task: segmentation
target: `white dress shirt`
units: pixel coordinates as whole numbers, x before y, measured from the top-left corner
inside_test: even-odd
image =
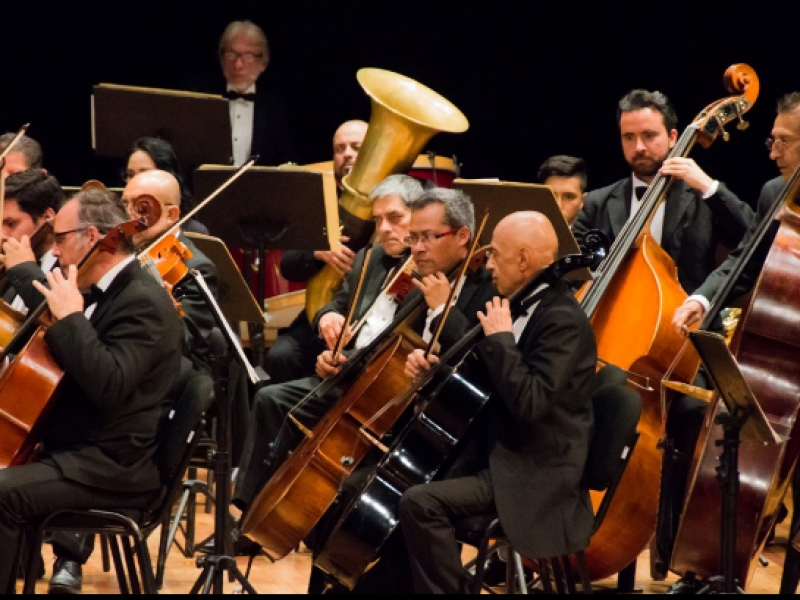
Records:
[[[435,309],[429,309],[427,315],[425,326],[423,333],[423,342],[428,343],[433,339],[433,333],[431,329],[432,322],[439,316],[443,314],[446,306],[444,304]],[[454,306],[457,302],[466,280],[466,276],[463,276],[459,282],[457,290],[453,302]]]
[[[660,245],[662,244],[664,222],[666,202],[662,202],[656,213],[651,225],[651,232],[656,242]],[[648,187],[650,186],[634,175],[632,177],[633,185],[631,203],[631,210],[629,220],[633,219],[639,212],[643,205],[644,197],[640,200],[636,194],[636,188],[641,187]]]
[[[40,267],[45,274],[53,270],[57,263],[57,259],[53,255],[52,250],[44,254],[39,261]],[[11,305],[13,309],[24,315],[29,314],[29,309],[25,304],[21,297],[17,295]]]
[[[136,259],[136,256],[132,255],[124,260],[104,275],[96,285],[101,291],[106,292],[119,274],[130,264]],[[97,307],[97,303],[96,302],[85,308],[84,313],[87,319],[91,319]]]
[[[393,322],[398,306],[393,295],[381,294],[376,300],[373,307],[356,340],[355,347],[358,350],[367,346],[373,341]]]
[[[252,153],[253,132],[255,112],[255,103],[241,99],[229,100],[229,107],[231,123],[233,155],[233,164],[238,167],[250,160]],[[252,84],[244,93],[249,94],[256,94],[256,85]],[[229,85],[227,91],[235,91]]]
[[[514,334],[516,343],[519,344],[521,338],[524,332],[527,327],[532,316],[540,304],[541,300],[539,300],[529,307],[526,313],[523,314],[514,321]],[[527,297],[530,298],[542,292],[548,288],[550,285],[545,283],[536,288],[536,290]]]

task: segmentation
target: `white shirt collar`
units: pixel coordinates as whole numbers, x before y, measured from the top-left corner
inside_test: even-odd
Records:
[[[256,93],[256,85],[257,84],[253,83],[243,92],[241,93],[248,94],[252,94]],[[228,84],[226,89],[230,92],[234,91],[238,91],[234,89],[232,85]]]
[[[136,255],[131,255],[113,268],[102,277],[96,284],[98,288],[104,292],[107,291],[118,275],[129,265],[136,259]]]
[[[632,174],[632,178],[631,176],[633,186],[632,187],[632,193],[635,201],[640,202],[640,200],[636,196],[635,190],[639,187],[643,187],[648,188],[649,184],[643,181],[636,176]]]

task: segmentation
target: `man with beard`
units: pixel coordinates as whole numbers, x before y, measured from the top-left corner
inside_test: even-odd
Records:
[[[658,173],[676,178],[666,199],[656,214],[651,227],[653,237],[673,259],[678,267],[680,284],[687,290],[696,290],[716,267],[716,254],[719,243],[731,249],[737,247],[753,219],[753,211],[721,183],[712,179],[692,159],[680,157],[666,160],[678,137],[676,113],[663,93],[634,90],[621,99],[618,106],[618,120],[624,156],[632,171],[631,177],[604,188],[590,192],[573,228],[579,242],[589,230],[598,229],[615,240],[625,225],[640,209],[645,191]]]

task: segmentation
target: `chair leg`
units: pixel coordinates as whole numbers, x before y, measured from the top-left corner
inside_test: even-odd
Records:
[[[564,574],[559,561],[558,558],[555,558],[550,561],[553,569],[554,576],[557,592],[558,594],[563,595],[566,593],[564,582]]]
[[[110,545],[112,558],[117,576],[118,583],[121,595],[130,595],[130,585],[129,587],[127,572],[122,559],[119,546],[119,540],[115,535],[110,540]]]
[[[592,595],[593,591],[584,552],[578,552],[576,555],[576,560],[578,567],[581,580],[582,589],[582,593],[588,595]]]
[[[476,558],[475,574],[472,593],[475,595],[480,595],[484,586],[486,563],[490,554],[489,549],[491,539],[487,537],[484,537],[478,549],[478,554]]]
[[[122,545],[129,575],[129,579],[133,595],[142,595],[142,589],[139,576],[134,557],[133,549],[129,537],[125,536],[121,540]]]
[[[553,595],[553,591],[551,573],[551,571],[548,560],[539,560],[538,562],[541,580],[543,589],[546,595]]]
[[[528,595],[528,587],[521,557],[519,554],[509,547],[509,553],[508,564],[515,574],[515,578],[519,595]],[[511,593],[511,588],[507,588],[509,593]]]
[[[42,562],[41,551],[44,539],[44,530],[41,528],[36,528],[35,533],[27,538],[28,542],[28,558],[26,567],[23,591],[23,595],[35,595],[35,588]],[[15,582],[11,585],[15,587]]]
[[[156,595],[158,592],[157,585],[154,577],[152,561],[146,541],[138,536],[134,538],[135,544],[135,551],[138,557],[140,572],[145,595]]]
[[[570,559],[568,556],[563,556],[560,560],[563,570],[565,574],[567,589],[568,593],[572,595],[576,595],[577,593],[575,578]]]

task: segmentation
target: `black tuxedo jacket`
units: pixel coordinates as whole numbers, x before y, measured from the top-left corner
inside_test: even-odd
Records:
[[[259,156],[258,165],[265,166],[278,166],[295,159],[293,139],[290,130],[288,111],[285,104],[279,96],[270,90],[267,83],[262,80],[256,83],[256,95],[254,117],[252,146],[251,153]],[[226,92],[224,84],[220,93]]]
[[[90,321],[81,313],[71,315],[48,328],[45,339],[51,352],[65,372],[54,411],[48,420],[43,439],[43,455],[52,458],[67,479],[102,490],[137,493],[155,491],[161,487],[160,475],[154,460],[161,421],[171,405],[167,397],[179,373],[183,335],[180,319],[166,291],[134,261],[119,274],[99,302]],[[32,283],[41,273],[36,264],[16,266],[20,295],[28,302],[34,290]]]
[[[515,549],[525,556],[538,557],[559,556],[586,549],[592,531],[594,515],[588,490],[582,482],[593,426],[591,391],[587,388],[596,368],[596,341],[589,321],[566,284],[559,282],[547,290],[531,318],[518,344],[511,333],[493,335],[480,342],[476,349],[479,359],[489,372],[494,392],[484,417],[488,431],[489,468],[495,495],[495,503],[506,533]]]
[[[750,228],[739,245],[719,267],[702,284],[694,293],[712,301],[718,292],[725,284],[729,278],[739,259],[749,248],[758,229],[771,210],[774,203],[786,184],[785,180],[780,177],[770,181],[763,187],[758,201],[757,214]],[[768,236],[754,255],[728,298],[728,302],[732,301],[746,293],[752,289],[762,270],[768,253],[773,243],[773,236]]]
[[[716,267],[717,248],[720,243],[730,248],[736,248],[753,221],[753,211],[721,183],[717,194],[704,201],[699,191],[691,189],[684,181],[676,180],[667,196],[662,246],[676,263],[680,282],[687,292],[697,289]],[[573,227],[576,238],[580,241],[589,230],[597,229],[608,235],[613,242],[628,221],[631,212],[632,178],[627,178],[607,187],[589,193]]]

